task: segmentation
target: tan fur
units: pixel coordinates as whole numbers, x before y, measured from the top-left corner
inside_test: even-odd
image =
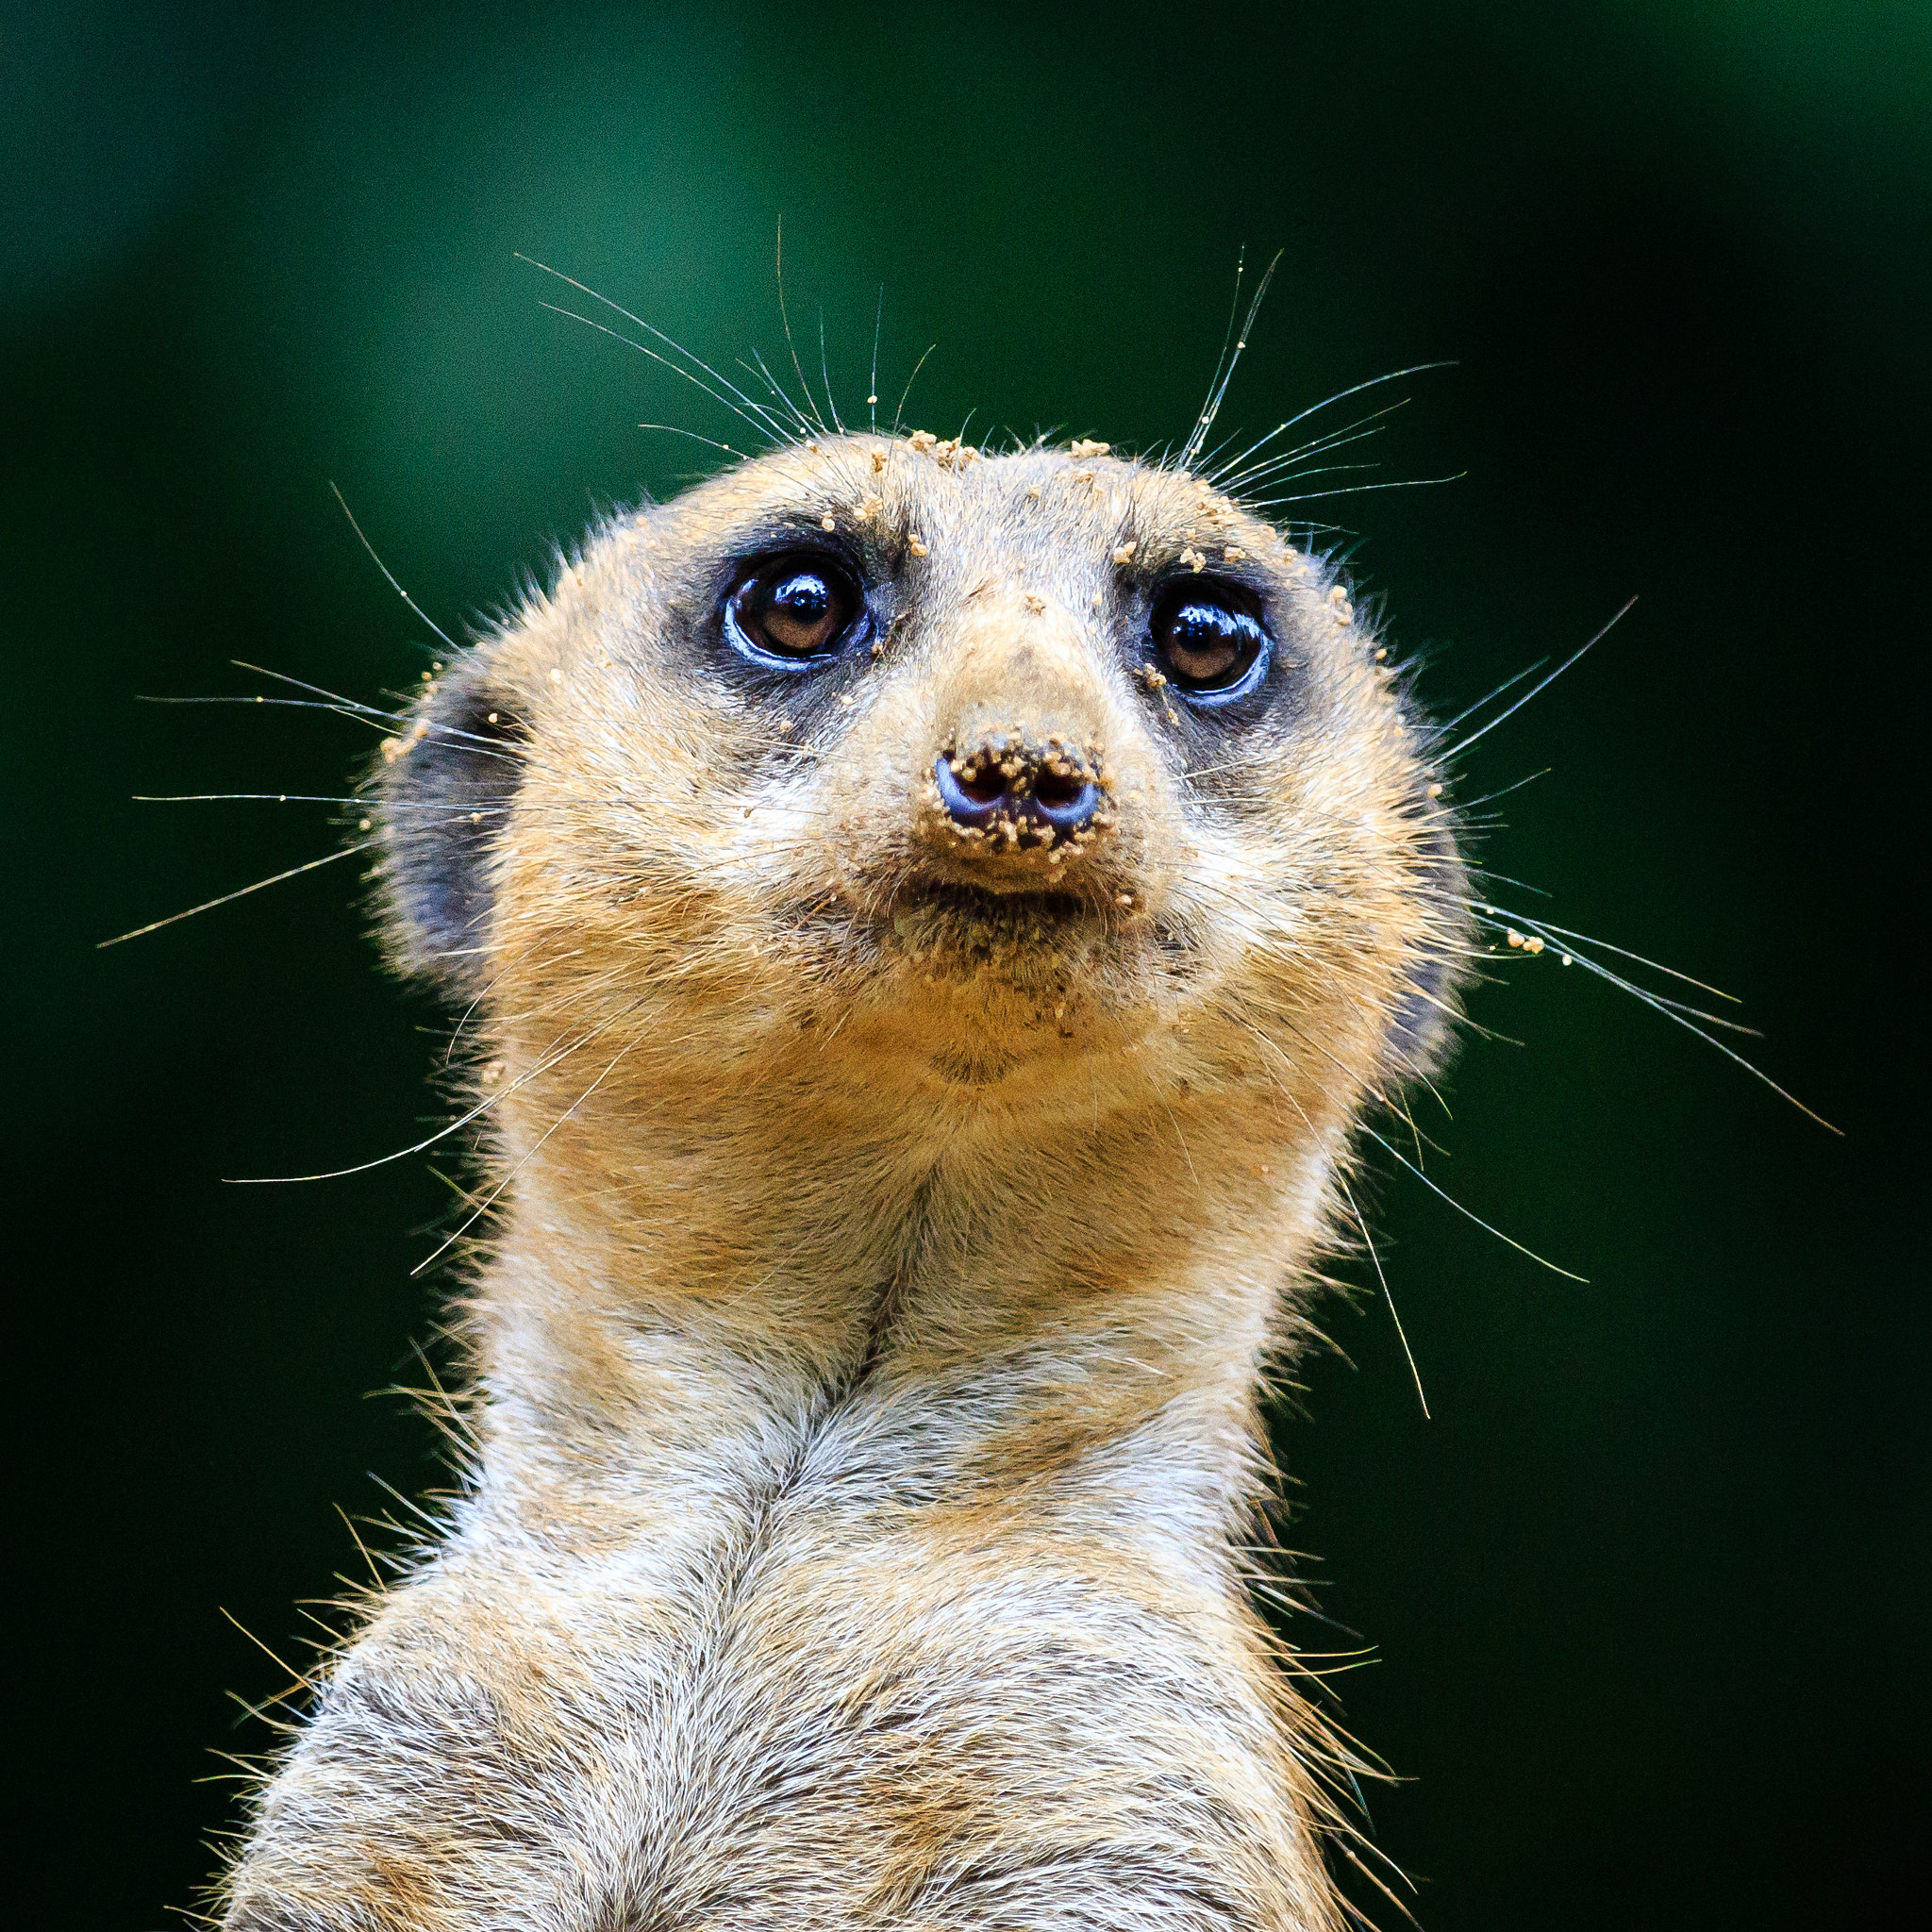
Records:
[[[1401,1005],[1460,945],[1459,873],[1413,719],[1330,572],[1191,476],[1079,448],[987,458],[947,443],[862,435],[781,449],[605,530],[512,625],[445,671],[383,773],[390,872],[405,882],[453,825],[489,885],[459,958],[410,923],[402,884],[395,946],[405,965],[461,975],[492,1199],[470,1307],[476,1355],[475,1467],[446,1538],[343,1652],[271,1785],[228,1885],[226,1924],[258,1932],[678,1932],[752,1926],[1330,1928],[1344,1917],[1323,1860],[1322,1732],[1247,1596],[1245,1557],[1270,1482],[1258,1406],[1266,1366],[1296,1341],[1357,1118],[1431,1049]],[[828,520],[898,601],[876,649],[769,701],[718,658],[715,602],[734,555]],[[1282,691],[1248,726],[1198,718],[1149,671],[1131,586],[1174,566],[1240,570],[1263,586]],[[1106,803],[1095,837],[1051,849],[959,835],[940,809],[932,762],[1026,743],[1098,774]],[[494,711],[486,803],[435,789],[434,763]],[[929,895],[944,880],[1005,893],[984,915]],[[1077,918],[1033,919],[1042,889],[1079,899]]]

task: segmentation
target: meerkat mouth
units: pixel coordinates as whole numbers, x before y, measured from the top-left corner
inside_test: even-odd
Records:
[[[901,894],[895,909],[902,912],[916,908],[985,923],[1044,925],[1091,917],[1094,909],[1090,902],[1076,893],[1057,890],[1018,890],[1002,891],[949,880],[917,888]]]
[[[886,926],[891,940],[915,963],[1024,967],[1031,963],[1064,962],[1070,953],[1083,952],[1099,935],[1099,913],[1091,901],[1075,893],[1058,890],[1000,891],[951,881],[936,881],[901,893],[894,903]]]

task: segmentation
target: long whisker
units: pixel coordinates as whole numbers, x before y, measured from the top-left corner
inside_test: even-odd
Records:
[[[369,838],[176,913],[97,943],[98,951],[147,934],[289,879],[370,849],[379,841]]]
[[[358,724],[372,724],[375,728],[392,730],[403,722],[403,717],[344,703],[329,703],[238,694],[200,694],[179,695],[135,693],[134,702],[157,705],[177,706],[222,705],[258,706],[326,711]]]
[[[424,1152],[473,1122],[527,1082],[547,1072],[616,1023],[613,1018],[569,1046],[557,1051],[447,1125],[414,1144],[367,1161],[339,1169],[290,1176],[227,1176],[227,1185],[289,1185],[346,1177]]]
[[[1387,427],[1380,420],[1407,406],[1408,398],[1404,398],[1257,463],[1247,461],[1256,445],[1237,459],[1245,466],[1237,470],[1225,466],[1212,473],[1216,485],[1227,493],[1237,492],[1246,482],[1303,458],[1354,441],[1383,433]]]
[[[1683,1001],[1659,993],[1649,993],[1630,981],[1628,990],[1673,1010],[1725,1030],[1753,1038],[1762,1038],[1759,1029],[1704,1010]],[[1535,951],[1543,951],[1545,935],[1536,923],[1509,914],[1511,924],[1485,913],[1477,913],[1478,923],[1503,933],[1512,949],[1524,941],[1526,933],[1536,941]],[[1581,962],[1593,969],[1594,963],[1579,952],[1574,940],[1568,945],[1557,941],[1557,953],[1565,965]],[[1502,957],[1491,952],[1491,957]]]
[[[869,411],[869,428],[875,432],[878,397],[877,368],[880,338],[882,330],[884,286],[883,282],[880,287],[875,316],[875,325],[867,404]]]
[[[743,408],[691,372],[645,343],[637,342],[621,331],[556,303],[540,300],[539,306],[565,319],[575,321],[623,344],[674,371],[718,403],[775,441],[789,440],[777,427],[769,411],[748,398]],[[735,389],[727,382],[723,383],[723,390]]]
[[[822,380],[825,395],[826,405],[832,416],[834,426],[841,434],[844,434],[844,426],[837,409],[830,382],[826,352],[824,315],[821,308],[819,322],[822,371]]]
[[[520,252],[514,252],[515,258],[571,287],[641,328],[691,364],[756,417],[769,417],[770,413],[742,392],[716,369],[663,331],[593,289],[558,270]],[[790,435],[770,422],[755,424],[779,442],[791,441]],[[705,387],[689,370],[661,357],[657,358],[701,389]],[[640,344],[631,341],[630,345],[645,354],[654,354]],[[628,341],[627,338],[617,335],[616,340]]]
[[[356,714],[367,720],[380,720],[392,726],[408,724],[415,717],[427,725],[430,731],[447,740],[460,740],[489,755],[516,759],[522,755],[505,749],[504,740],[472,732],[433,718],[414,714],[408,706],[391,710],[365,705],[292,675],[241,659],[231,659],[235,667],[312,693],[328,700],[331,707]]]
[[[1554,768],[1545,768],[1474,799],[1467,801],[1457,800],[1456,809],[1462,823],[1467,824],[1471,813],[1533,783],[1549,774]]]
[[[1249,508],[1263,508],[1335,496],[1412,487],[1435,487],[1461,480],[1467,473],[1452,473],[1444,475],[1347,486],[1335,489],[1253,500]]]
[[[1377,1142],[1451,1207],[1515,1250],[1557,1274],[1587,1285],[1587,1278],[1553,1263],[1483,1220],[1443,1190],[1415,1163],[1410,1160],[1364,1121],[1357,1122],[1360,1131]],[[1293,1064],[1281,1046],[1249,1021],[1247,1027],[1254,1037],[1291,1068]],[[1296,1028],[1291,1028],[1298,1038],[1334,1062],[1334,1057]]]
[[[1245,253],[1244,248],[1238,253],[1237,272],[1226,327],[1210,379],[1203,408],[1174,467],[1185,470],[1200,452],[1200,443],[1212,423],[1212,408],[1224,368],[1227,361],[1229,345],[1234,336],[1244,270]]]
[[[129,802],[242,802],[317,803],[371,808],[374,803],[369,796],[237,792],[195,794],[131,794]],[[403,810],[448,813],[450,807],[443,803],[389,800],[380,808],[386,813]],[[494,815],[509,808],[506,801],[476,808]]]
[[[820,430],[824,431],[825,425],[805,377],[789,320],[782,272],[782,214],[776,224],[775,278],[783,329],[789,352],[808,407]]]
[[[891,434],[895,439],[900,433],[906,404],[918,375],[926,360],[939,345],[936,341],[920,357],[906,383],[894,417]]]
[[[1374,1140],[1435,1193],[1472,1222],[1534,1261],[1558,1274],[1583,1285],[1588,1285],[1588,1278],[1551,1261],[1492,1225],[1452,1196],[1391,1142],[1365,1123],[1358,1123],[1360,1130]]]
[[[380,729],[399,729],[412,723],[412,709],[406,705],[391,708],[366,704],[282,672],[240,658],[228,661],[236,668],[310,693],[322,703],[310,705],[256,695],[151,698],[142,701],[161,703],[222,703],[278,705],[325,709]],[[500,742],[426,719],[431,730],[441,730],[444,736],[468,739],[478,744],[500,747]]]
[[[1257,445],[1251,445],[1239,460],[1245,466],[1238,470],[1224,469],[1216,474],[1225,478],[1225,487],[1232,488],[1243,477],[1323,450],[1338,442],[1353,440],[1357,437],[1382,433],[1383,419],[1407,407],[1410,399],[1405,397],[1311,438],[1297,445],[1255,462],[1248,460]]]
[[[1186,471],[1198,456],[1214,423],[1285,251],[1277,251],[1259,281],[1230,354],[1224,343],[1224,370],[1218,364],[1205,408],[1179,457],[1177,467]],[[1239,303],[1241,272],[1238,269],[1234,303]]]
[[[649,422],[641,422],[636,425],[641,430],[673,434],[694,441],[736,457],[743,457],[749,454],[723,441],[679,426]]]
[[[1842,1130],[1806,1105],[1748,1059],[1696,1024],[1698,1020],[1741,1032],[1753,1031],[1648,991],[1588,957],[1573,941],[1565,957],[1663,1015],[1724,1055],[1806,1116],[1839,1138],[1845,1138]],[[1537,929],[1533,922],[1522,922],[1531,932]]]
[[[1432,725],[1433,734],[1439,738],[1445,736],[1467,719],[1526,677],[1532,675],[1550,660],[1544,656],[1507,679],[1451,719]]]
[[[1391,371],[1341,390],[1296,413],[1251,444],[1240,460],[1245,461],[1273,440],[1299,423],[1337,402],[1378,385],[1399,379],[1406,375],[1456,366],[1453,359],[1433,361]]]
[[[1274,482],[1295,480],[1303,476],[1329,473],[1336,470],[1373,468],[1380,465],[1374,463],[1314,465],[1308,460],[1314,457],[1327,455],[1359,441],[1371,440],[1386,433],[1383,429],[1373,429],[1339,439],[1320,446],[1291,453],[1272,463],[1261,466],[1256,475],[1246,479],[1243,489],[1253,489],[1264,480]],[[1226,493],[1234,496],[1238,490],[1230,488]]]
[[[582,1094],[560,1115],[469,1215],[425,1259],[410,1271],[412,1279],[430,1266],[472,1226],[493,1204],[557,1130],[591,1097],[637,1042],[633,1038],[626,1041]]]
[[[375,706],[359,706],[353,697],[339,697],[326,692],[326,701],[302,697],[267,697],[223,691],[179,698],[152,691],[135,691],[136,706],[266,706],[281,711],[325,711],[353,724],[367,724],[370,730],[401,730],[412,722],[408,711],[384,711]],[[509,763],[520,763],[523,754],[505,749],[505,741],[426,718],[421,720],[432,734],[466,741],[474,758],[499,758]],[[232,658],[236,667],[311,691],[322,689],[318,686]]]
[[[1272,478],[1276,482],[1295,481],[1309,476],[1368,470],[1380,467],[1380,462],[1362,462],[1309,464],[1306,467],[1293,467],[1305,459],[1298,457],[1284,464],[1283,473]],[[1256,500],[1265,502],[1283,502],[1303,500],[1299,496]],[[1455,480],[1451,478],[1424,480]]]
[[[340,488],[332,480],[329,486],[357,537],[381,574],[411,611],[454,652],[459,648],[449,637],[415,602],[384,562],[351,510]]]
[[[1580,941],[1628,959],[1734,1004],[1741,1004],[1740,997],[1645,957],[1595,937],[1562,927],[1547,922],[1533,922],[1498,906],[1485,902],[1471,901],[1472,909],[1512,919],[1543,934]]]
[[[403,722],[408,716],[407,709],[375,707],[288,674],[242,659],[229,659],[231,666],[308,692],[315,697],[325,700],[332,706],[393,724]]]
[[[1634,606],[1638,599],[1634,594],[1603,626],[1579,648],[1504,711],[1487,722],[1454,748],[1441,755],[1446,758],[1458,758],[1489,732],[1505,722],[1576,663],[1607,635]]]
[[[796,425],[792,440],[811,437],[815,432],[815,424],[769,369],[761,353],[755,349],[749,361],[739,358],[739,365],[757,375]]]
[[[1348,1187],[1344,1176],[1338,1167],[1334,1176],[1360,1233],[1374,1268],[1396,1331],[1413,1377],[1424,1418],[1432,1419],[1417,1364],[1394,1303],[1391,1291],[1366,1220]],[[1274,1048],[1274,1043],[1250,1021],[1242,1019],[1241,1023],[1261,1044]],[[1277,1080],[1276,1085],[1307,1123],[1307,1114],[1291,1092]],[[1412,1117],[1404,1109],[1412,1132],[1416,1134],[1419,1150],[1421,1138]]]
[[[1415,1384],[1424,1418],[1431,1419],[1429,1409],[1417,1365],[1394,1304],[1388,1281],[1366,1222],[1343,1178],[1338,1171],[1336,1180],[1361,1234],[1379,1281]]]
[[[1364,426],[1374,422],[1373,416],[1267,459],[1231,476],[1221,486],[1226,494],[1235,495],[1271,476],[1293,471],[1293,466],[1310,458],[1385,435],[1388,425]],[[1386,415],[1406,405],[1400,402],[1374,415]]]

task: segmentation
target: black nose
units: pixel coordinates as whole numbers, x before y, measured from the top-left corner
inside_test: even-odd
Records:
[[[933,768],[941,800],[951,820],[963,828],[987,830],[1002,824],[1039,835],[1050,827],[1054,837],[1069,837],[1091,827],[1099,810],[1103,794],[1077,758],[1056,748],[1013,750],[998,744],[969,751],[941,754]]]

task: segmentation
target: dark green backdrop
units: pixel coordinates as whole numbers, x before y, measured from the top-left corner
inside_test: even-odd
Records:
[[[674,489],[704,451],[634,427],[643,417],[728,436],[724,418],[645,360],[545,312],[519,248],[560,263],[721,361],[779,341],[771,258],[781,213],[793,312],[858,404],[880,283],[887,391],[933,341],[911,417],[937,429],[1054,426],[1142,445],[1185,432],[1215,358],[1238,250],[1288,255],[1224,420],[1257,430],[1351,382],[1425,358],[1371,475],[1462,479],[1326,503],[1445,710],[1641,599],[1598,653],[1479,748],[1483,787],[1551,770],[1504,802],[1487,862],[1552,894],[1547,913],[1743,993],[1768,1069],[1846,1131],[1835,1140],[1680,1031],[1543,958],[1498,974],[1453,1080],[1440,1172],[1474,1208],[1590,1278],[1581,1288],[1529,1263],[1395,1174],[1378,1191],[1391,1277],[1435,1415],[1424,1422],[1384,1309],[1330,1306],[1338,1342],[1278,1432],[1324,1623],[1294,1625],[1311,1649],[1374,1652],[1339,1682],[1345,1721],[1407,1781],[1369,1794],[1378,1843],[1417,1877],[1424,1928],[1863,1924],[1923,1829],[1925,1325],[1918,1219],[1922,756],[1932,64],[1926,8],[1806,4],[1092,8],[573,7],[397,27],[382,8],[290,21],[42,1],[0,30],[0,385],[8,428],[0,489],[12,847],[10,1462],[24,1837],[2,1881],[33,1924],[150,1929],[191,1900],[230,1802],[218,1755],[268,1741],[238,1709],[284,1679],[224,1610],[290,1657],[311,1631],[299,1607],[359,1564],[344,1524],[438,1480],[431,1431],[380,1388],[413,1376],[439,1286],[410,1277],[449,1197],[423,1158],[324,1186],[237,1189],[223,1177],[343,1165],[421,1132],[438,1016],[380,979],[346,865],[105,953],[94,941],[330,849],[322,808],[130,804],[142,791],[334,791],[368,739],[328,716],[137,705],[136,694],[253,691],[241,657],[366,698],[413,680],[427,654],[328,495],[333,478],[419,600],[452,624],[497,605],[603,502]]]

